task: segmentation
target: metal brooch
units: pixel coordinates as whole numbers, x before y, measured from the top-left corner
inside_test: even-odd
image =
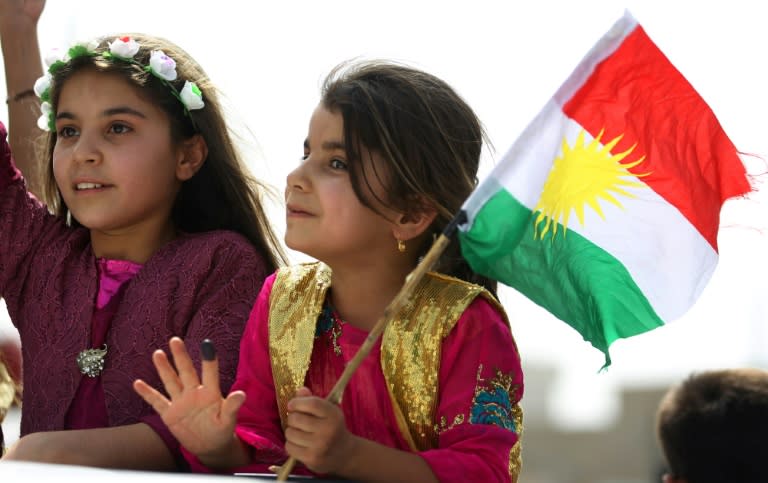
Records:
[[[105,344],[102,349],[87,349],[80,352],[77,356],[76,361],[81,373],[86,376],[94,378],[99,376],[104,367],[104,362],[107,352],[107,345]]]

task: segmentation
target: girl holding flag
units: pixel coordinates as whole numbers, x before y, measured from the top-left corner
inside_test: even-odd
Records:
[[[169,398],[139,380],[134,388],[158,413],[183,446],[193,467],[200,471],[262,472],[292,456],[304,463],[299,472],[332,475],[362,481],[516,481],[520,466],[521,399],[523,382],[520,359],[503,309],[489,290],[470,281],[490,282],[476,276],[459,254],[457,244],[438,262],[436,270],[422,279],[406,305],[398,311],[350,381],[340,406],[323,399],[434,238],[449,222],[474,187],[484,135],[475,114],[450,86],[432,75],[398,64],[374,62],[337,67],[325,81],[322,98],[311,118],[301,163],[288,177],[286,190],[287,218],[286,244],[320,261],[281,269],[267,279],[252,311],[242,343],[237,378],[232,391],[223,398],[218,385],[218,362],[212,346],[203,342],[202,380],[197,374],[181,339],[170,341],[175,370],[162,350],[152,356]]]

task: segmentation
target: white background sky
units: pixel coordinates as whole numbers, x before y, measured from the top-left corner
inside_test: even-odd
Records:
[[[104,0],[49,0],[40,24],[42,50],[113,32],[142,32],[163,36],[179,44],[197,59],[230,101],[232,122],[244,133],[250,167],[257,176],[282,190],[286,173],[298,162],[310,114],[318,100],[319,86],[324,75],[338,62],[357,57],[394,59],[420,67],[445,79],[465,97],[484,123],[497,151],[485,155],[482,173],[489,170],[602,34],[628,9],[657,44],[709,104],[738,149],[768,159],[768,38],[761,2],[669,1],[483,1],[304,1],[300,2],[139,0],[124,2]],[[613,365],[607,373],[597,374],[603,357],[571,329],[508,288],[501,291],[525,365],[548,364],[560,370],[551,409],[559,421],[575,427],[606,421],[614,409],[616,389],[629,385],[669,384],[694,369],[742,365],[768,366],[768,198],[764,190],[749,199],[729,202],[723,211],[718,270],[696,306],[683,318],[655,331],[613,344]],[[751,174],[768,171],[767,162],[755,157],[744,159]],[[282,232],[284,222],[281,207],[275,206],[272,219]]]

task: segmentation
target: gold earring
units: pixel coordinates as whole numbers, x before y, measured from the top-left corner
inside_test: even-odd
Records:
[[[397,240],[397,248],[400,253],[404,253],[406,250],[406,245],[405,241],[398,239]]]

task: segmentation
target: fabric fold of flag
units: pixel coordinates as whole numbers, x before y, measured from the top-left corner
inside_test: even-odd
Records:
[[[625,14],[593,48],[462,207],[469,221],[458,228],[462,252],[474,270],[514,288],[574,328],[606,357],[606,366],[610,364],[609,346],[617,339],[640,334],[680,317],[694,304],[714,271],[718,257],[717,238],[720,210],[725,200],[751,191],[739,154],[707,104],[661,52],[629,13]]]

